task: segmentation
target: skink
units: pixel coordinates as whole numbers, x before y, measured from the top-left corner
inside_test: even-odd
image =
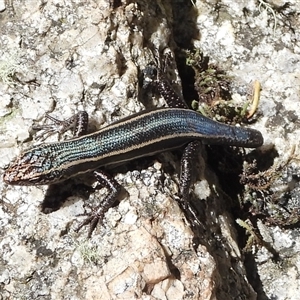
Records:
[[[140,157],[148,156],[185,145],[181,161],[179,203],[187,215],[195,219],[196,223],[192,220],[190,224],[199,224],[194,210],[189,205],[189,192],[193,177],[193,166],[202,144],[210,144],[229,145],[245,147],[258,147],[263,144],[263,138],[260,132],[254,129],[235,127],[219,123],[205,117],[189,109],[183,98],[177,95],[159,67],[155,82],[159,93],[163,97],[170,108],[158,109],[150,111],[145,111],[121,120],[106,127],[94,133],[86,135],[87,123],[88,116],[84,111],[65,121],[61,121],[48,116],[53,122],[65,130],[73,127],[76,138],[63,142],[43,144],[27,150],[16,159],[5,172],[3,178],[6,183],[14,185],[30,185],[53,184],[80,174],[93,171],[94,176],[101,185],[107,187],[109,192],[99,205],[95,207],[87,214],[87,218],[78,226],[77,231],[85,225],[90,224],[89,237],[98,223],[103,221],[105,214],[114,203],[121,187],[117,181],[103,170],[102,166],[117,164]],[[46,133],[52,133],[53,127],[44,127]],[[150,75],[156,73],[150,71]]]
[[[144,156],[148,156],[185,145],[192,141],[198,140],[205,144],[229,145],[253,148],[263,144],[263,138],[260,132],[253,129],[237,127],[222,124],[205,117],[198,113],[191,110],[178,108],[162,108],[137,114],[121,120],[93,133],[67,141],[43,144],[27,150],[16,159],[5,172],[3,178],[6,183],[14,185],[34,185],[51,184],[68,179],[70,177],[95,170],[99,167],[123,162]]]

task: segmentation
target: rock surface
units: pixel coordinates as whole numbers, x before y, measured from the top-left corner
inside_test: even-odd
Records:
[[[236,97],[244,99],[250,83],[257,79],[262,83],[260,116],[253,126],[263,132],[266,150],[275,144],[279,165],[299,139],[299,125],[291,116],[298,118],[299,106],[300,50],[298,24],[292,14],[286,20],[279,10],[273,13],[258,1],[248,1],[246,5],[238,1],[128,1],[22,1],[18,0],[1,5],[0,94],[1,133],[0,166],[3,170],[18,153],[34,144],[30,127],[37,121],[42,121],[46,111],[63,120],[80,110],[86,110],[90,116],[90,131],[94,130],[114,121],[144,109],[163,105],[164,101],[155,94],[147,97],[141,86],[142,70],[155,60],[155,51],[167,49],[172,53],[170,64],[175,66],[174,52],[187,43],[200,49],[234,78]],[[8,186],[0,181],[1,200],[0,213],[0,244],[2,256],[0,263],[0,292],[2,299],[225,299],[295,299],[299,293],[299,228],[285,229],[260,223],[260,235],[279,253],[280,261],[276,261],[268,249],[262,245],[254,254],[245,256],[241,251],[234,218],[226,205],[227,197],[221,193],[218,179],[206,163],[205,151],[199,155],[200,162],[195,190],[201,212],[201,226],[195,234],[176,202],[180,156],[175,153],[166,153],[112,170],[112,173],[125,190],[120,197],[120,204],[107,212],[103,226],[98,226],[91,239],[87,240],[87,228],[76,234],[73,230],[82,218],[77,216],[85,212],[84,197],[75,193],[58,209],[46,215],[43,211],[48,186],[28,187]],[[90,194],[89,201],[99,202],[105,191],[97,190]],[[299,13],[297,1],[291,1],[287,12]],[[180,81],[174,69],[175,85],[180,91]],[[280,7],[285,3],[277,0],[273,7]],[[293,160],[296,175],[299,162]],[[52,136],[49,141],[57,140],[58,136]],[[294,156],[298,156],[297,147]]]

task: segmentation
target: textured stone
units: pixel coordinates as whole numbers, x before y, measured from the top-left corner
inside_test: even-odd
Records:
[[[109,1],[105,0],[80,2],[50,0],[44,3],[16,0],[1,13],[0,62],[9,59],[12,73],[0,79],[0,93],[2,101],[0,105],[1,125],[0,166],[2,170],[18,152],[33,145],[29,129],[35,121],[41,121],[46,111],[61,119],[70,117],[73,113],[85,109],[90,115],[90,129],[94,130],[114,121],[155,105],[163,105],[164,101],[155,94],[148,95],[141,87],[141,72],[149,64],[155,61],[154,53],[165,48],[171,52],[170,69],[176,75],[174,86],[181,90],[177,71],[171,68],[175,64],[174,51],[188,39],[192,47],[198,47],[215,62],[234,77],[236,99],[246,99],[239,92],[247,89],[251,81],[259,78],[263,87],[259,109],[263,113],[254,126],[263,132],[267,148],[274,142],[279,156],[289,152],[290,146],[299,140],[297,122],[287,122],[286,110],[299,114],[299,64],[300,58],[299,31],[291,32],[280,21],[274,31],[270,14],[266,11],[258,12],[257,1],[221,1],[219,12],[212,1]],[[1,180],[0,243],[2,258],[0,265],[1,294],[4,299],[203,299],[256,299],[256,294],[246,277],[252,272],[262,281],[260,286],[253,284],[256,291],[263,291],[269,298],[294,299],[299,295],[299,235],[297,231],[261,226],[262,235],[279,253],[284,263],[279,267],[265,248],[259,249],[251,264],[255,264],[255,270],[244,268],[244,255],[240,250],[234,221],[225,204],[227,200],[219,190],[219,181],[201,156],[196,185],[197,204],[201,209],[201,224],[196,232],[192,231],[175,199],[178,191],[178,176],[172,170],[179,170],[179,158],[170,152],[117,169],[112,172],[127,191],[120,198],[120,204],[107,212],[102,226],[98,226],[90,240],[86,241],[87,229],[81,230],[78,234],[73,231],[85,210],[83,196],[74,195],[62,204],[60,209],[47,214],[41,211],[48,187],[22,187],[6,186]],[[283,123],[266,129],[265,124],[284,114]],[[103,191],[96,190],[88,201],[100,202],[103,197]],[[243,14],[245,5],[250,13],[249,18]],[[119,4],[114,9],[110,3]],[[290,1],[292,9],[296,2]]]

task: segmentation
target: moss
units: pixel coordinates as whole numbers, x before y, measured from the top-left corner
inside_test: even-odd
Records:
[[[99,262],[100,257],[98,248],[96,246],[92,246],[89,242],[84,242],[78,246],[78,249],[84,261],[88,262],[92,264],[97,264],[98,260]]]
[[[20,60],[21,54],[20,50],[16,49],[11,51],[8,51],[2,55],[1,54],[0,65],[0,79],[2,82],[10,84],[14,80],[12,80],[14,75],[16,72],[20,67]]]

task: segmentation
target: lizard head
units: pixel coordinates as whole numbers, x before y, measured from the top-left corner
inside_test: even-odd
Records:
[[[4,182],[11,185],[39,185],[50,184],[55,183],[61,180],[62,176],[62,172],[57,168],[55,168],[55,158],[52,151],[51,152],[51,147],[47,148],[43,147],[36,147],[26,151],[14,160],[11,164],[5,171],[3,177]]]

